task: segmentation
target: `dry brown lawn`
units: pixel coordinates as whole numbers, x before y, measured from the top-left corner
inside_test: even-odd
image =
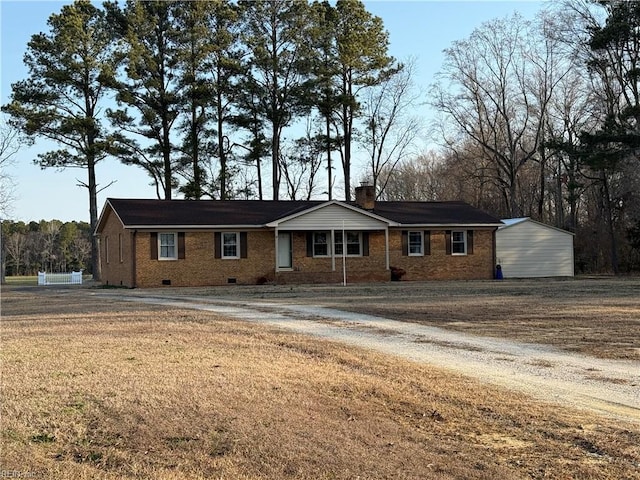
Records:
[[[63,479],[358,479],[633,479],[640,478],[640,425],[623,423],[574,410],[557,408],[430,367],[332,343],[220,317],[206,312],[168,309],[102,299],[85,290],[5,289],[2,293],[2,386],[0,467],[4,476],[18,472],[24,477]]]
[[[346,286],[276,286],[228,288],[190,289],[185,291],[213,296],[234,296],[315,304],[464,332],[534,343],[550,344],[562,349],[603,358],[640,360],[640,277],[604,278],[540,279],[497,281],[441,282],[394,282],[383,284],[355,284]]]

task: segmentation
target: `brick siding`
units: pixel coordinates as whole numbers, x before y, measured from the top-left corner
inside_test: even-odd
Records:
[[[407,271],[401,280],[457,280],[490,279],[494,276],[494,229],[488,229],[482,230],[474,229],[473,254],[463,255],[451,255],[446,253],[445,230],[431,230],[430,235],[430,254],[422,256],[402,256],[402,230],[390,230],[390,266],[400,268]]]
[[[229,259],[216,259],[214,253],[214,231],[185,232],[185,258],[176,260],[156,260],[151,258],[150,237],[151,232],[124,230],[116,216],[107,211],[107,218],[101,233],[101,255],[103,284],[157,288],[167,283],[173,286],[195,286],[222,285],[234,282],[238,284],[255,284],[268,282],[287,283],[341,283],[343,278],[342,257],[336,257],[333,270],[331,258],[307,257],[306,232],[292,232],[293,258],[293,271],[275,272],[275,244],[273,231],[263,230],[247,230],[247,258]],[[432,230],[430,236],[430,254],[422,256],[407,256],[402,254],[402,230],[389,230],[389,252],[390,266],[402,269],[406,272],[402,281],[472,279],[492,279],[494,272],[494,229],[474,229],[473,255],[446,255],[445,230]],[[384,231],[369,232],[369,256],[346,257],[347,282],[374,282],[391,280],[391,273],[386,268]],[[136,256],[135,263],[137,272],[134,276],[132,255],[135,250]],[[122,236],[122,262],[120,262],[119,235]],[[106,261],[106,243],[109,247],[109,262]]]
[[[123,229],[119,221],[112,210],[108,209],[105,213],[107,217],[105,225],[100,237],[100,257],[102,270],[101,271],[102,282],[104,285],[121,286],[125,286],[129,287],[133,285],[132,252],[132,232]]]

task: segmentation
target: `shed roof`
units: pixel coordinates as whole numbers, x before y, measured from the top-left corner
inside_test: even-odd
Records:
[[[225,201],[213,200],[165,200],[108,198],[99,221],[97,231],[101,230],[106,209],[110,206],[125,228],[152,228],[156,227],[171,228],[175,227],[194,228],[203,228],[232,226],[261,227],[278,220],[330,202],[324,201],[289,201],[229,200]],[[470,226],[501,226],[500,220],[464,202],[376,202],[373,210],[361,209],[363,214],[373,214],[399,224],[409,226],[463,225]],[[334,202],[332,202],[358,208],[354,202]]]
[[[529,217],[520,217],[522,218],[500,219],[503,225],[499,227],[499,231],[525,222],[529,222],[533,224],[538,225],[542,227],[554,230],[564,233],[568,235],[575,235],[575,234],[566,230],[550,225],[540,222],[534,220]]]

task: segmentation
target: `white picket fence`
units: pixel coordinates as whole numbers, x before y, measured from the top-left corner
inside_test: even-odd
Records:
[[[67,273],[54,273],[38,272],[38,285],[76,285],[82,284],[82,270],[78,271],[79,272],[74,271]]]

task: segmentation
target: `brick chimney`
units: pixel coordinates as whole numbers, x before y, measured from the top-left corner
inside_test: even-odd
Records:
[[[355,200],[357,205],[362,208],[366,210],[373,210],[375,206],[375,188],[373,185],[369,185],[368,182],[362,182],[360,186],[355,188]]]

